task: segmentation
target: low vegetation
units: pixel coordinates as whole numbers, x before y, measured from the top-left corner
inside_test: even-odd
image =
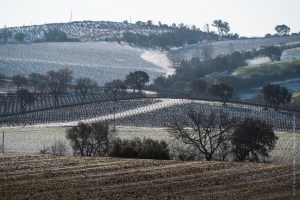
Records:
[[[269,153],[274,149],[277,139],[271,125],[261,120],[252,118],[238,119],[229,115],[228,113],[220,112],[213,112],[207,113],[200,111],[191,109],[182,114],[188,117],[175,117],[166,123],[167,129],[170,134],[173,138],[186,145],[195,148],[195,152],[199,152],[198,158],[204,157],[208,162],[216,158],[215,154],[218,153],[221,160],[226,161],[229,154],[233,154],[235,159],[241,161],[249,160],[250,161],[265,161],[269,157]],[[142,140],[135,138],[131,140],[121,139],[113,139],[112,134],[107,123],[103,122],[96,122],[88,124],[80,122],[77,126],[67,129],[67,138],[72,146],[74,155],[89,156],[105,156],[131,158],[150,159],[171,159],[169,147],[165,141],[159,141],[146,138]],[[173,155],[174,158],[181,155]],[[174,152],[174,149],[170,149]]]
[[[176,68],[176,74],[168,77],[159,77],[155,79],[152,87],[161,89],[165,89],[179,91],[185,91],[193,81],[198,79],[202,79],[209,82],[214,82],[225,83],[232,86],[235,85],[243,87],[245,84],[234,84],[229,81],[238,81],[238,77],[231,79],[232,78],[231,74],[241,67],[246,66],[248,59],[254,58],[258,56],[267,56],[275,60],[279,59],[282,52],[282,48],[272,46],[270,47],[266,47],[259,50],[255,50],[244,52],[235,52],[231,54],[225,55],[220,55],[213,59],[212,56],[213,52],[206,52],[205,55],[206,55],[204,59],[200,59],[198,56],[194,56],[191,60],[183,60],[178,68]],[[241,83],[244,80],[240,80]]]
[[[112,157],[134,158],[145,159],[153,159],[166,160],[170,159],[169,150],[167,143],[164,141],[160,141],[149,139],[149,138],[141,140],[138,138],[136,138],[132,140],[120,139],[116,139],[112,141],[111,148],[108,155]]]
[[[263,100],[267,106],[269,105],[275,107],[276,110],[278,108],[280,104],[288,104],[291,100],[292,95],[288,90],[287,88],[274,84],[268,84],[264,86],[261,91],[263,96]]]
[[[281,74],[284,76],[290,74],[292,78],[293,74],[290,73],[300,73],[300,61],[283,61],[281,62],[267,63],[255,65],[244,66],[237,68],[234,72],[235,74],[244,78],[249,78],[257,76],[269,76],[274,75]]]
[[[79,123],[78,126],[73,127],[67,130],[67,138],[70,142],[73,149],[73,151],[74,155],[87,156],[105,156],[107,153],[110,147],[109,129],[108,124],[99,122],[95,122],[91,124]]]

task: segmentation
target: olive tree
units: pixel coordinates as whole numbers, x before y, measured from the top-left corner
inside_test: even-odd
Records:
[[[258,161],[265,158],[269,157],[270,152],[275,146],[278,138],[275,134],[271,125],[259,119],[246,118],[239,122],[236,126],[233,133],[232,138],[232,145],[234,156],[237,161],[247,161],[245,160],[254,161]]]
[[[219,84],[211,85],[208,89],[208,93],[213,96],[220,98],[223,102],[223,105],[225,105],[229,100],[233,98],[233,95],[234,89],[230,86],[226,84],[221,83]]]
[[[266,47],[261,50],[261,53],[266,56],[270,58],[272,62],[279,61],[281,60],[282,50],[278,47],[272,46],[268,46],[270,47]]]
[[[277,25],[275,28],[275,32],[276,30],[277,34],[281,36],[288,35],[290,31],[290,27],[286,26],[288,25],[283,24],[281,25]]]
[[[146,72],[142,71],[135,71],[133,72],[132,72],[126,76],[126,80],[125,81],[126,85],[134,90],[134,94],[135,92],[135,91],[137,88],[140,92],[146,84],[147,83],[149,82],[149,76]]]
[[[288,89],[279,85],[275,84],[268,84],[264,86],[261,91],[263,98],[264,103],[265,101],[266,108],[269,104],[270,105],[275,107],[276,110],[278,108],[280,104],[286,104],[290,102],[291,100],[292,95],[288,90]]]

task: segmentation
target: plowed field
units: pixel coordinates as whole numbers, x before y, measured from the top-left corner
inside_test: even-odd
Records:
[[[125,159],[113,158],[101,158],[79,157],[68,156],[62,157],[56,157],[25,154],[8,154],[0,154],[0,199],[175,199],[293,199],[293,171],[291,166],[266,164],[222,162],[213,162],[199,161],[191,162]],[[299,181],[300,176],[300,169],[298,166],[296,174]],[[295,189],[300,190],[298,182]]]

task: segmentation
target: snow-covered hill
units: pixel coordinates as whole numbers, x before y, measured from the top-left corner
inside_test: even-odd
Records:
[[[131,47],[125,44],[119,44],[115,42],[59,42],[57,43],[38,43],[12,44],[0,45],[0,73],[10,76],[16,74],[28,75],[33,72],[44,73],[52,69],[68,68],[73,71],[75,77],[89,77],[95,80],[101,85],[115,79],[124,79],[127,74],[133,71],[142,70],[147,72],[152,80],[158,76],[172,73],[169,68],[172,64],[166,56],[164,52],[162,52]]]
[[[16,33],[25,33],[25,42],[32,42],[43,39],[45,31],[52,29],[58,29],[66,33],[68,38],[78,39],[81,41],[94,41],[117,40],[119,37],[120,39],[125,31],[130,32],[148,35],[153,33],[158,34],[173,30],[171,28],[164,26],[148,25],[144,23],[133,24],[129,23],[118,22],[100,21],[77,21],[79,22],[62,23],[58,23],[39,25],[28,26],[18,27],[12,27],[8,28],[12,33],[12,37],[8,40],[13,43],[13,38]]]
[[[254,49],[258,49],[265,46],[277,45],[281,45],[300,44],[300,35],[294,35],[292,36],[275,37],[265,38],[252,38],[246,39],[230,40],[210,42],[211,43],[207,42],[191,45],[177,49],[172,49],[174,50],[169,51],[169,55],[175,62],[179,62],[184,59],[189,60],[193,57],[198,56],[203,59],[203,53],[204,49],[210,49],[210,53],[213,58],[221,54],[229,54],[235,51],[248,51]]]

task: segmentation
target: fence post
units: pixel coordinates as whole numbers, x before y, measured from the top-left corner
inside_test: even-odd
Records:
[[[115,133],[116,129],[116,115],[115,117],[116,113],[116,109],[117,95],[117,88],[114,92],[114,99],[113,114],[113,130]]]
[[[296,129],[296,120],[295,113],[293,113],[293,133],[294,137],[293,152],[293,196],[296,197],[296,160],[297,146]]]
[[[4,130],[2,133],[3,138],[2,136],[2,153],[4,153],[4,138],[5,140],[4,135]]]

